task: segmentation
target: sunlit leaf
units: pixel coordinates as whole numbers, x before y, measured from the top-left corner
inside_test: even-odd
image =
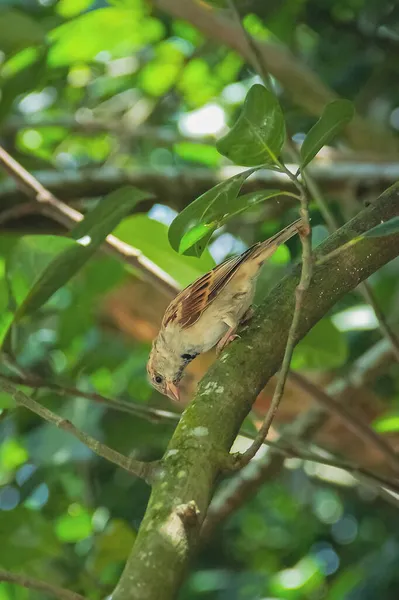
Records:
[[[285,141],[285,122],[281,108],[275,95],[262,85],[257,84],[252,86],[245,100],[242,112],[235,124],[228,133],[217,142],[216,146],[219,152],[237,164],[248,166],[254,166],[264,164],[275,164]]]
[[[174,144],[173,149],[181,158],[187,161],[200,163],[212,167],[216,166],[221,162],[221,157],[214,146],[189,142],[181,142]]]
[[[380,224],[366,232],[362,237],[382,237],[391,235],[399,233],[399,215],[385,222]]]
[[[387,433],[392,432],[399,431],[399,413],[390,414],[384,415],[375,420],[373,424],[373,428],[379,433]]]
[[[345,337],[333,324],[330,319],[324,318],[316,324],[306,336],[298,344],[294,352],[292,363],[293,369],[311,369],[326,370],[341,367],[345,362],[348,355],[348,349]]]
[[[151,260],[166,272],[183,286],[187,285],[212,268],[215,264],[209,252],[205,251],[200,258],[177,254],[171,247],[168,241],[168,229],[166,225],[149,218],[145,215],[134,215],[124,220],[116,229],[115,234],[122,240],[132,245],[143,252],[146,257]]]
[[[170,244],[174,250],[181,251],[181,242],[185,234],[198,225],[204,226],[199,230],[195,230],[192,244],[184,243],[185,254],[192,256],[201,256],[207,244],[200,243],[201,237],[196,236],[201,230],[203,233],[203,237],[209,240],[211,234],[219,225],[224,218],[229,215],[230,205],[237,197],[242,185],[247,178],[253,173],[255,169],[249,169],[230,178],[220,183],[200,196],[185,208],[174,220],[170,226],[168,234]]]
[[[352,120],[354,113],[354,106],[350,101],[341,99],[332,102],[326,106],[320,118],[314,126],[309,131],[300,149],[301,163],[301,168],[304,168],[316,155],[323,146],[330,143],[343,127]]]
[[[49,55],[49,61],[52,66],[68,65],[77,62],[91,61],[101,52],[107,51],[114,55],[123,48],[125,52],[130,51],[144,44],[154,42],[162,37],[164,30],[162,23],[156,19],[145,16],[143,11],[138,3],[134,7],[108,7],[90,11],[76,17],[52,30],[50,36],[52,43]]]
[[[62,542],[77,542],[86,538],[92,534],[92,522],[90,514],[84,508],[79,505],[72,505],[70,508],[68,513],[60,517],[56,522],[55,527],[55,531],[57,535]]]
[[[6,470],[13,470],[23,464],[27,461],[29,456],[28,453],[22,444],[15,438],[7,438],[2,444],[0,450],[0,466]]]
[[[59,0],[56,6],[56,12],[65,18],[69,18],[79,14],[87,9],[92,5],[94,0]]]

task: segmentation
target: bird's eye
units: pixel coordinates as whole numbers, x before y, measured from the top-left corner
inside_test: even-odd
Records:
[[[157,384],[161,384],[163,382],[163,378],[159,375],[156,375],[155,377],[155,381]]]

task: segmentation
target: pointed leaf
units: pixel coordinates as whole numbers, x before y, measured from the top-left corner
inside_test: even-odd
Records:
[[[199,241],[205,237],[207,242],[224,217],[229,214],[230,203],[236,199],[243,183],[256,169],[249,169],[226,180],[220,183],[200,196],[185,208],[174,220],[170,226],[168,233],[169,241],[173,249],[190,256],[201,256],[207,244]],[[199,224],[206,225],[200,230],[196,230],[192,238],[187,244],[187,237],[181,247],[183,237]],[[199,231],[202,231],[203,235],[198,237]],[[180,249],[184,246],[184,250]]]
[[[382,237],[399,233],[399,216],[398,216],[378,225],[365,233],[363,237]]]
[[[315,157],[322,147],[331,142],[338,133],[345,125],[351,121],[354,115],[354,108],[352,102],[343,99],[330,102],[325,108],[320,118],[307,134],[300,151],[301,161],[301,170]]]
[[[40,308],[57,290],[68,282],[92,255],[103,242],[107,236],[132,209],[137,203],[149,197],[149,194],[128,185],[110,194],[99,203],[74,229],[71,233],[71,238],[64,238],[63,247],[41,272],[36,278],[15,314],[15,320]]]
[[[224,224],[227,220],[240,214],[248,209],[274,197],[284,194],[284,190],[270,189],[268,190],[263,190],[252,192],[238,196],[238,197],[229,203],[229,213],[227,217],[223,219],[219,225]]]
[[[230,131],[215,144],[219,152],[237,164],[248,166],[254,166],[264,164],[275,164],[285,141],[285,123],[283,113],[275,95],[262,85],[256,84],[249,91],[245,100],[242,112],[237,121]]]

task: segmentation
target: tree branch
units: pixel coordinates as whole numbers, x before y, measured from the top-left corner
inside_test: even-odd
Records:
[[[69,421],[57,415],[48,409],[44,407],[10,383],[2,376],[0,376],[0,389],[10,395],[18,405],[26,408],[48,422],[65,431],[70,433],[84,444],[97,455],[102,457],[122,468],[134,475],[142,478],[149,483],[153,470],[153,465],[127,457],[105,445],[89,435],[81,431],[77,428]]]
[[[60,600],[86,600],[83,596],[77,593],[55,586],[44,581],[38,580],[34,578],[10,572],[0,569],[0,581],[11,583],[14,583],[20,586],[48,594]]]
[[[2,376],[9,382],[15,385],[19,385],[34,389],[52,391],[56,394],[63,397],[67,396],[84,398],[105,405],[113,410],[136,416],[154,422],[164,419],[174,421],[178,421],[180,414],[129,401],[111,399],[97,392],[84,391],[76,388],[45,380],[36,376],[32,377],[8,376]]]
[[[258,54],[267,70],[280,82],[292,99],[308,113],[319,116],[327,103],[337,98],[337,94],[322,82],[320,78],[283,46],[254,40]],[[250,64],[253,50],[247,38],[241,35],[238,27],[233,20],[221,14],[217,10],[193,0],[154,0],[154,5],[160,9],[176,18],[186,20],[208,37],[226,45],[240,54]],[[387,130],[382,130],[358,116],[346,128],[347,137],[353,147],[364,150],[378,151],[386,154],[398,151],[398,144],[393,135]]]
[[[290,371],[290,379],[297,384],[300,388],[311,396],[319,404],[332,415],[337,417],[357,436],[367,444],[371,445],[379,451],[390,465],[395,472],[399,473],[399,457],[391,446],[385,442],[385,440],[375,432],[369,426],[356,416],[352,415],[350,411],[344,406],[340,404],[327,393],[298,372]]]
[[[205,168],[186,168],[182,171],[174,167],[155,170],[144,166],[139,169],[122,170],[109,167],[94,168],[81,171],[38,171],[33,173],[34,177],[56,196],[67,202],[75,201],[81,198],[98,198],[123,185],[130,184],[153,193],[156,201],[180,210],[201,194],[220,182],[245,169],[239,167],[231,166],[220,167],[216,172]],[[345,162],[314,161],[307,169],[324,194],[331,194],[336,197],[346,190],[348,185],[373,185],[377,193],[382,192],[386,187],[399,179],[399,162],[378,163],[349,161]],[[248,181],[244,182],[242,189],[243,193],[279,186],[282,191],[295,191],[292,182],[283,174],[268,170],[256,172]],[[22,194],[18,186],[11,180],[0,181],[0,200],[2,205],[12,205],[22,200]],[[270,205],[270,213],[277,212],[281,203],[284,207],[292,204],[291,199],[284,198]],[[297,168],[296,164],[287,164],[290,171],[295,172]]]
[[[68,228],[72,227],[83,219],[83,215],[57,198],[50,192],[32,175],[27,171],[0,146],[0,162],[8,173],[25,192],[30,197],[36,201],[41,212]],[[120,240],[112,235],[108,235],[105,244],[106,249],[112,254],[139,270],[145,278],[169,295],[174,295],[179,289],[179,285],[165,272],[143,255],[141,251]]]
[[[200,530],[212,493],[215,479],[244,419],[257,395],[280,366],[287,341],[287,324],[291,321],[294,308],[293,294],[300,278],[300,267],[297,267],[274,288],[259,308],[248,327],[209,370],[200,383],[193,401],[184,412],[160,465],[160,477],[154,483],[149,504],[132,551],[117,587],[113,594],[113,600],[170,600],[175,598],[189,561],[199,541]],[[346,246],[338,257],[333,255],[327,262],[316,261],[307,301],[302,310],[298,331],[298,341],[323,317],[340,298],[381,267],[399,254],[399,234],[381,238],[365,238],[356,244]],[[315,258],[325,255],[378,224],[399,214],[399,183],[391,188],[316,249]],[[194,502],[199,512],[196,525],[188,527],[183,524],[176,511],[178,505]]]

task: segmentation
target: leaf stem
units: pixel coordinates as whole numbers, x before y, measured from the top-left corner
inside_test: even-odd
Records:
[[[311,245],[311,233],[309,213],[309,196],[306,188],[287,168],[282,162],[278,162],[281,168],[293,182],[299,191],[300,208],[300,212],[304,227],[304,231],[300,235],[302,246],[302,264],[300,280],[295,291],[295,302],[293,315],[291,325],[289,331],[283,359],[276,388],[268,411],[265,419],[256,436],[254,441],[248,449],[242,454],[236,457],[236,462],[237,468],[241,468],[249,463],[259,450],[266,438],[283,396],[286,382],[289,373],[292,356],[297,341],[302,307],[311,281],[313,268],[313,261]]]

